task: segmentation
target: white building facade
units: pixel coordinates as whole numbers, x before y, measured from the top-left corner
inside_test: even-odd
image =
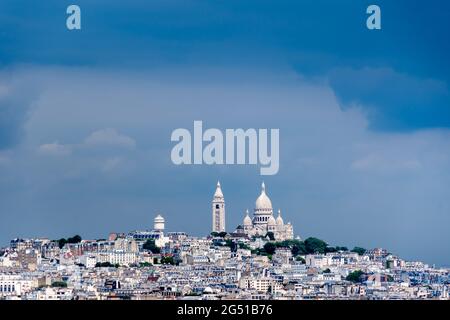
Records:
[[[251,237],[254,236],[261,236],[265,237],[269,232],[273,234],[275,240],[279,241],[293,239],[293,226],[289,223],[285,224],[281,216],[281,212],[279,209],[277,218],[274,219],[272,203],[266,192],[265,184],[263,182],[260,196],[256,200],[253,218],[249,217],[248,209],[242,225],[238,226],[236,232],[245,234]]]

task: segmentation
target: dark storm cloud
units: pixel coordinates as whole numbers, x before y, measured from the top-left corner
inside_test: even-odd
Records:
[[[32,104],[35,100],[37,98],[36,89],[30,86],[26,83],[18,83],[6,72],[0,72],[0,150],[12,148],[16,146],[21,140],[24,134],[23,128],[29,114]]]
[[[329,80],[330,86],[334,89],[344,108],[356,104],[367,108],[371,127],[380,130],[396,130],[400,131],[415,130],[422,128],[445,127],[450,127],[450,93],[447,83],[433,79],[423,79],[396,72],[388,68],[370,68],[356,69],[343,68],[334,70],[330,73]]]
[[[305,76],[324,76],[336,68],[362,69],[368,66],[391,69],[395,73],[418,79],[411,90],[397,87],[397,91],[373,92],[360,86],[351,96],[342,89],[342,80],[335,79],[337,93],[345,102],[349,99],[369,102],[378,115],[371,128],[377,130],[399,131],[433,127],[449,127],[448,95],[420,81],[432,78],[446,86],[450,83],[450,43],[448,39],[450,3],[432,0],[425,5],[420,0],[377,1],[382,10],[382,31],[370,33],[365,26],[366,8],[372,2],[347,0],[287,1],[228,1],[224,2],[206,1],[126,1],[106,0],[96,1],[80,0],[76,3],[82,8],[82,31],[69,32],[65,26],[67,3],[55,0],[33,2],[22,0],[2,1],[0,5],[0,64],[7,66],[22,63],[109,67],[114,69],[172,65],[194,66],[205,65],[240,67],[247,65],[260,66],[282,63],[293,67]],[[388,95],[384,100],[378,97],[384,93]],[[397,80],[388,76],[387,83]]]

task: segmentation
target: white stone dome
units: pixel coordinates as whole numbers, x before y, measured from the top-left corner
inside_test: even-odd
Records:
[[[249,213],[247,209],[246,214],[246,215],[243,221],[243,225],[246,226],[250,226],[252,225],[252,221],[250,217],[249,218]]]
[[[262,186],[262,190],[260,195],[257,199],[256,201],[255,208],[258,210],[272,210],[272,204],[270,199],[266,194],[265,189],[265,185],[263,181]]]
[[[276,221],[277,225],[284,225],[284,222],[281,216],[281,209],[280,211],[279,209],[278,214]]]
[[[270,216],[267,223],[268,223],[269,226],[275,226],[277,223],[274,217],[272,216]]]
[[[159,214],[154,218],[154,222],[157,223],[164,223],[165,221],[165,219]]]

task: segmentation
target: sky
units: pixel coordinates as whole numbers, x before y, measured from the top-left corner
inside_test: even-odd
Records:
[[[3,0],[0,6],[0,245],[6,245],[11,238],[44,236],[54,239],[79,234],[84,238],[105,238],[108,233],[150,228],[155,215],[160,212],[166,219],[167,229],[200,236],[209,234],[211,226],[211,202],[217,180],[221,181],[226,203],[227,229],[231,232],[242,221],[246,209],[252,210],[263,180],[275,209],[281,209],[284,220],[293,223],[295,234],[305,238],[311,236],[322,238],[332,245],[382,247],[409,260],[421,260],[431,264],[450,265],[450,60],[449,55],[450,5],[442,1],[349,1],[170,1],[72,1],[81,7],[82,29],[69,31],[66,27],[66,9],[72,2],[51,0],[45,1]],[[260,176],[258,166],[175,166],[170,159],[172,131],[178,128],[193,129],[193,120],[202,120],[206,128],[280,128],[280,170],[275,176]],[[366,6],[376,3],[381,8],[382,30],[366,29]]]

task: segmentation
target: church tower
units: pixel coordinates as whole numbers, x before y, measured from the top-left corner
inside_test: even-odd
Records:
[[[212,203],[212,232],[225,232],[225,203],[223,194],[221,188],[220,182],[218,182],[216,188],[216,189]]]

